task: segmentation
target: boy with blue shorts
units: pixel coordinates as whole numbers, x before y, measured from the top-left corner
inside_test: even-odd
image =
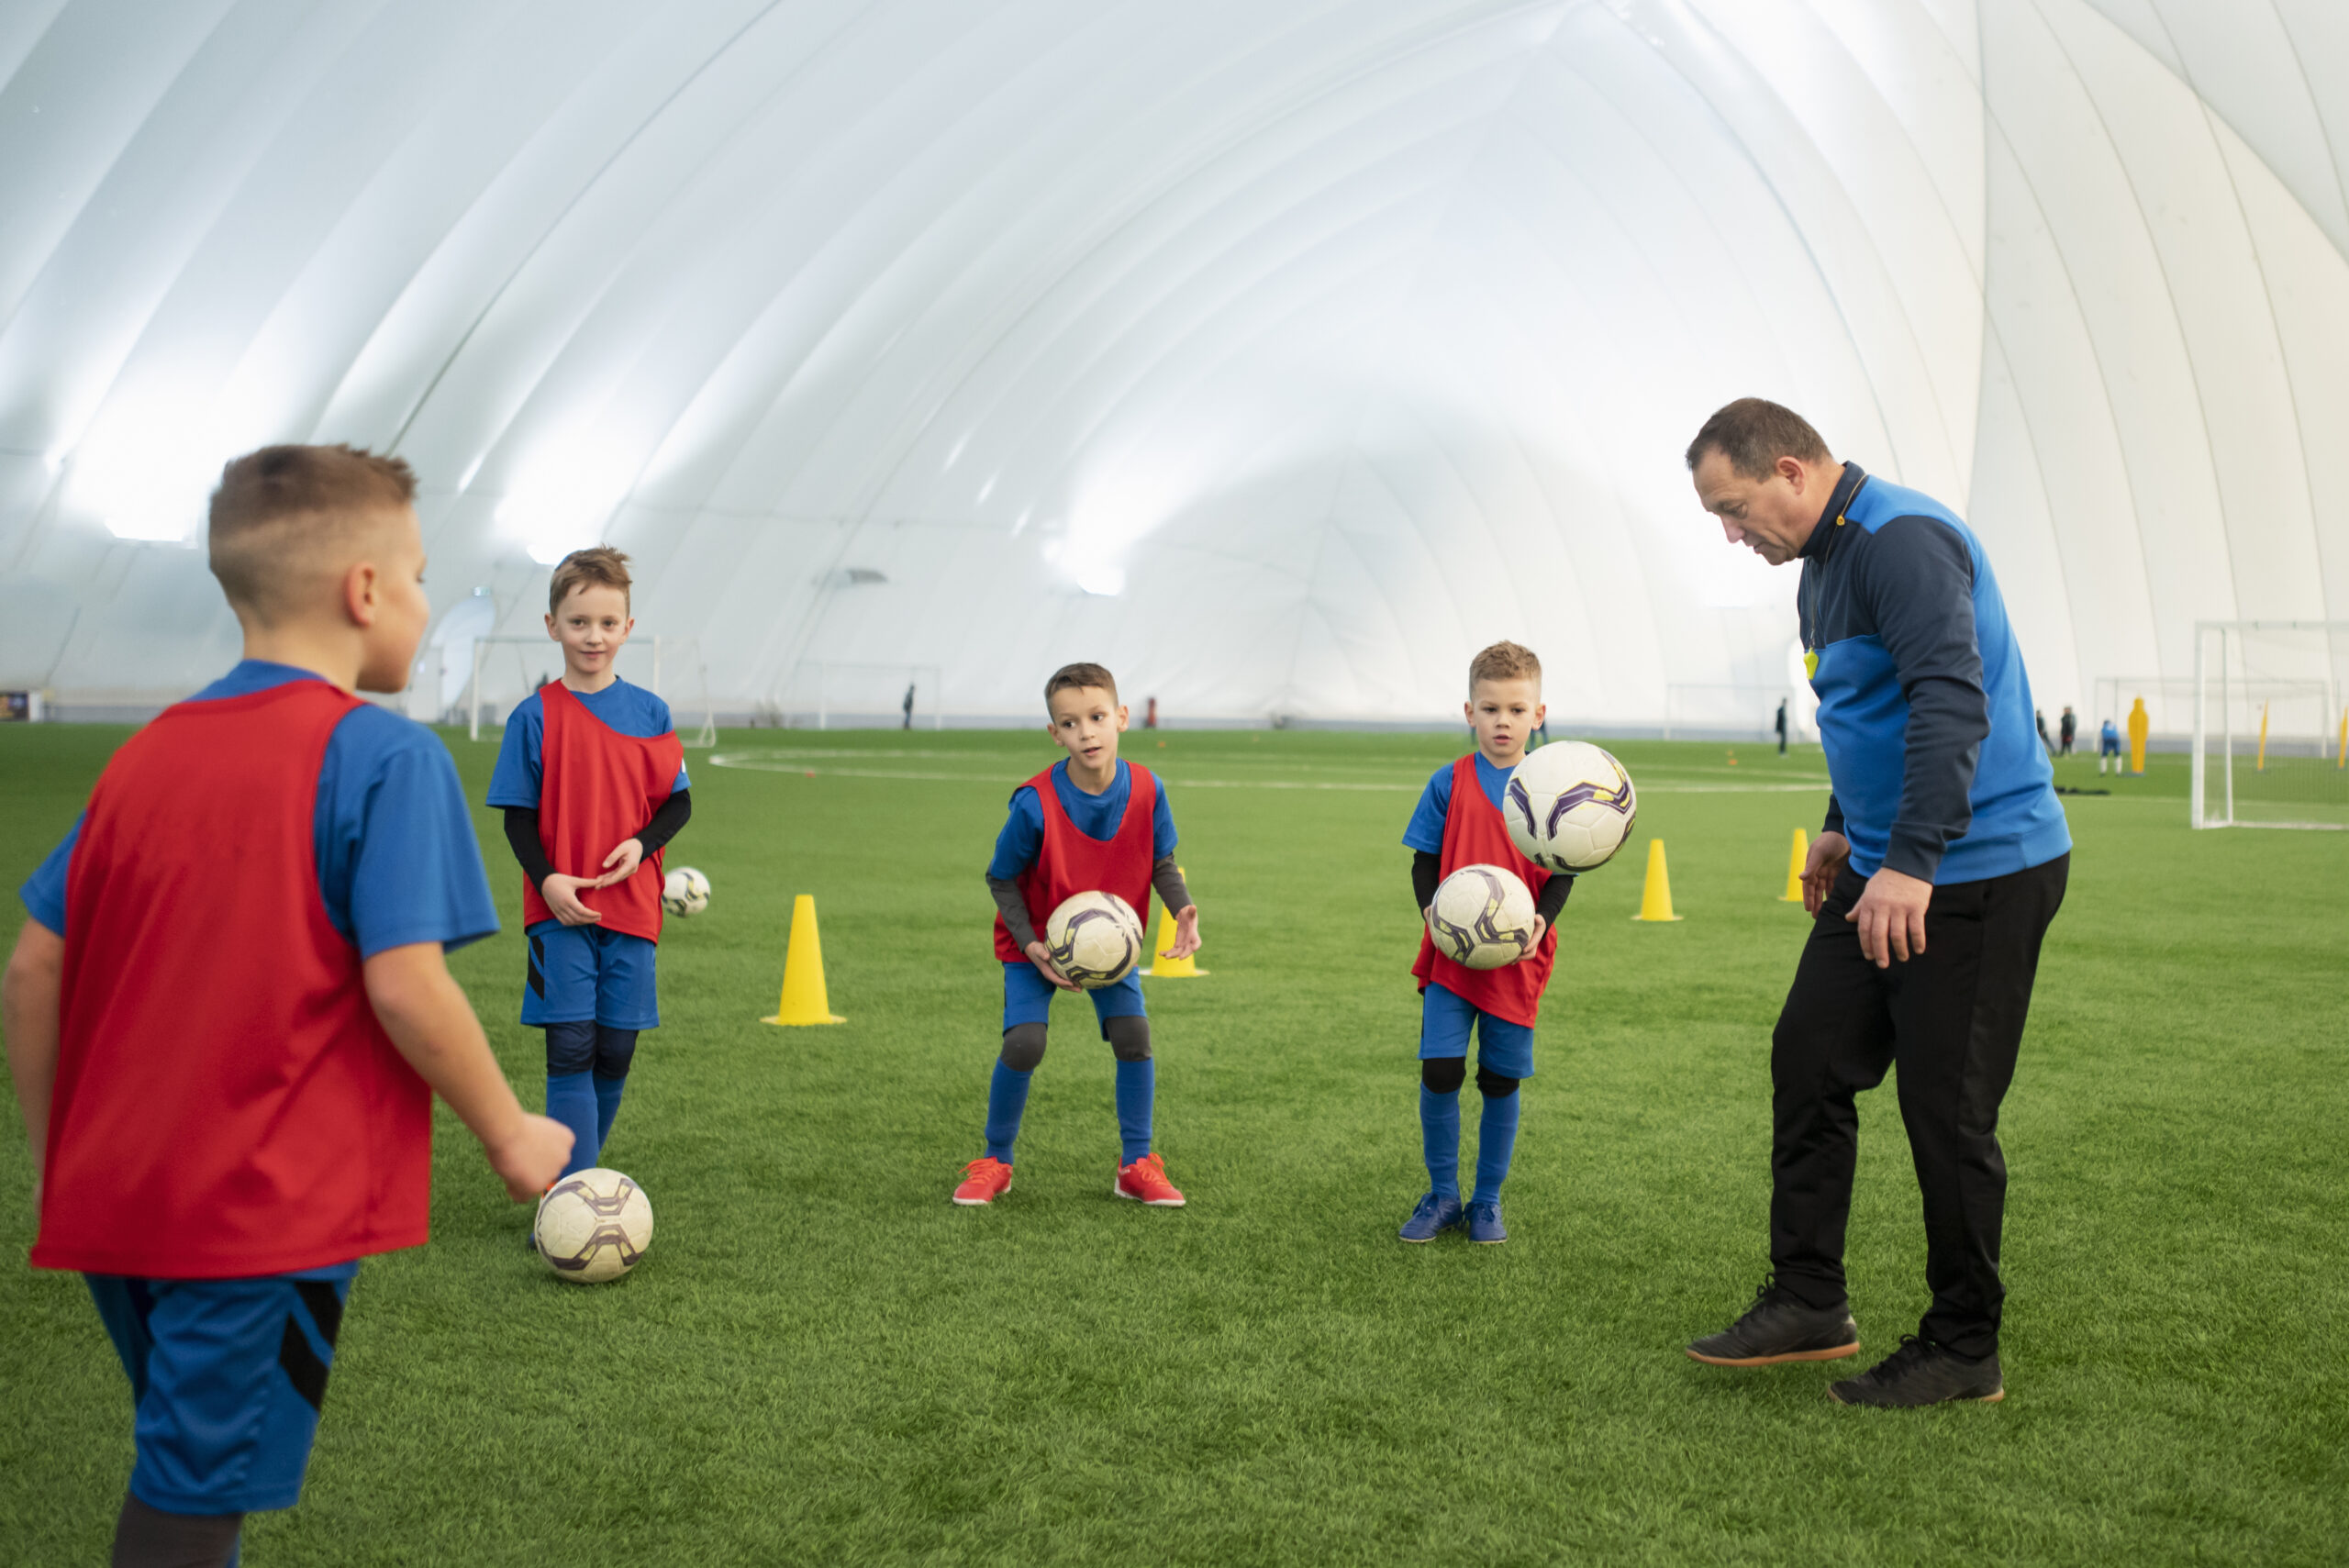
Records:
[[[1414,851],[1413,889],[1422,917],[1421,943],[1413,970],[1423,996],[1420,1112],[1430,1188],[1398,1234],[1404,1241],[1422,1242],[1464,1223],[1471,1241],[1490,1244],[1507,1240],[1498,1197],[1509,1167],[1519,1122],[1519,1084],[1533,1073],[1533,1030],[1555,953],[1554,923],[1573,886],[1571,875],[1550,875],[1519,854],[1507,832],[1501,807],[1513,769],[1524,757],[1526,740],[1545,724],[1539,661],[1530,650],[1507,640],[1485,649],[1472,660],[1466,717],[1477,743],[1475,751],[1435,772],[1414,811],[1402,841]],[[1475,863],[1503,866],[1523,880],[1536,899],[1535,941],[1521,959],[1497,970],[1470,970],[1439,952],[1425,930],[1425,916],[1444,876]],[[1471,1029],[1477,1041],[1477,1081],[1483,1103],[1475,1192],[1464,1204],[1458,1183],[1461,1092]]]
[[[228,463],[210,506],[209,562],[243,628],[244,657],[228,674],[133,735],[111,759],[75,827],[21,891],[28,911],[4,983],[7,1058],[41,1183],[34,1267],[81,1270],[132,1385],[137,1452],[111,1559],[117,1565],[234,1563],[244,1514],[297,1501],[358,1259],[427,1240],[431,1094],[437,1090],[479,1140],[512,1198],[534,1199],[562,1166],[570,1135],[518,1104],[442,955],[497,927],[473,830],[451,757],[430,731],[353,695],[402,689],[429,613],[407,465],[346,448],[275,447]]]
[[[1163,789],[1149,770],[1118,760],[1118,740],[1130,719],[1109,672],[1096,663],[1075,663],[1055,672],[1045,687],[1050,733],[1068,756],[1016,790],[985,879],[997,906],[994,940],[1005,984],[1002,1047],[992,1076],[984,1155],[969,1162],[952,1201],[966,1207],[989,1205],[1012,1184],[1014,1146],[1033,1072],[1043,1057],[1051,1003],[1056,992],[1079,989],[1056,968],[1040,934],[1059,904],[1078,892],[1105,891],[1123,898],[1145,921],[1152,892],[1176,916],[1177,937],[1164,957],[1182,958],[1198,951],[1197,911],[1173,861],[1176,835]],[[1130,973],[1119,983],[1089,993],[1102,1033],[1116,1057],[1116,1106],[1122,1145],[1114,1195],[1154,1207],[1183,1207],[1185,1195],[1173,1186],[1152,1145],[1154,1065],[1139,976]]]
[[[552,573],[546,628],[563,648],[564,673],[523,700],[508,717],[486,803],[503,808],[507,841],[523,870],[527,966],[520,1022],[546,1031],[546,1113],[573,1131],[573,1155],[562,1174],[596,1166],[616,1118],[640,1031],[659,1026],[654,960],[662,919],[662,851],[690,815],[689,782],[669,709],[660,696],[618,678],[613,664],[632,629],[627,556],[599,545],[568,554]]]

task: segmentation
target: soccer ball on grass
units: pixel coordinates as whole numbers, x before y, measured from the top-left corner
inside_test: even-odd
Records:
[[[539,1202],[532,1236],[537,1250],[562,1280],[582,1284],[602,1283],[624,1275],[642,1259],[653,1234],[653,1215],[648,1197],[631,1178],[619,1172],[599,1167],[576,1172],[559,1180]]]
[[[1073,895],[1052,912],[1042,938],[1054,965],[1067,978],[1085,990],[1099,989],[1118,984],[1138,964],[1143,951],[1144,935],[1141,919],[1130,905],[1115,894],[1090,890]]]
[[[1463,867],[1442,880],[1427,914],[1428,929],[1437,951],[1464,967],[1480,970],[1496,969],[1519,961],[1531,950],[1534,940],[1535,904],[1526,884],[1508,869],[1486,863]]]
[[[1597,869],[1615,854],[1629,837],[1636,818],[1636,794],[1627,772],[1611,753],[1584,741],[1559,741],[1535,750],[1514,768],[1505,796],[1503,816],[1512,845],[1532,863],[1547,872],[1575,873]]]
[[[711,885],[706,874],[693,867],[680,867],[667,873],[663,880],[662,905],[667,913],[680,917],[690,917],[707,909],[711,895]]]

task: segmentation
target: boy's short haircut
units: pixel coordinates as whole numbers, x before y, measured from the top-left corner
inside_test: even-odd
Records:
[[[207,547],[209,567],[231,604],[268,626],[306,607],[306,592],[317,578],[348,563],[336,557],[361,546],[367,528],[412,506],[416,489],[415,474],[405,461],[347,446],[277,445],[257,450],[227,462],[209,504]]]
[[[562,602],[573,589],[587,584],[615,588],[622,593],[625,604],[631,598],[632,579],[628,569],[629,557],[609,545],[598,545],[570,552],[555,568],[550,583],[550,615],[559,615]]]
[[[1044,696],[1049,708],[1051,698],[1060,691],[1098,687],[1108,691],[1114,703],[1117,697],[1117,687],[1114,676],[1106,667],[1095,662],[1076,662],[1063,666],[1051,676],[1044,689]]]
[[[1471,693],[1477,683],[1486,681],[1531,680],[1538,684],[1542,677],[1539,658],[1530,650],[1512,641],[1503,640],[1483,650],[1472,660],[1469,673]]]
[[[1720,450],[1738,474],[1750,479],[1767,478],[1781,456],[1816,463],[1830,461],[1830,450],[1815,428],[1798,414],[1781,405],[1757,396],[1733,400],[1710,415],[1688,447],[1685,461],[1692,473],[1708,450]]]

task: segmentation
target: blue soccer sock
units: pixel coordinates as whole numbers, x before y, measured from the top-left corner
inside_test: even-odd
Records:
[[[1008,1164],[1013,1163],[1013,1150],[1031,1084],[1032,1073],[1015,1071],[998,1059],[995,1065],[990,1084],[987,1118],[985,1129],[986,1155]]]
[[[1146,1058],[1138,1061],[1118,1060],[1116,1065],[1115,1099],[1121,1142],[1121,1164],[1129,1164],[1152,1151],[1154,1095],[1154,1060]]]
[[[626,1076],[608,1077],[601,1072],[593,1072],[591,1075],[596,1108],[597,1144],[599,1158],[601,1148],[609,1143],[610,1132],[623,1096],[627,1082]]]
[[[598,1108],[591,1072],[549,1075],[546,1081],[546,1114],[573,1131],[574,1141],[569,1161],[561,1173],[565,1176],[596,1165],[601,1144],[598,1133]]]
[[[1424,1156],[1433,1194],[1440,1197],[1459,1198],[1458,1175],[1460,1130],[1459,1092],[1440,1095],[1421,1084],[1420,1102]]]
[[[1509,1170],[1520,1118],[1520,1092],[1513,1090],[1507,1095],[1486,1097],[1481,1116],[1475,1197],[1481,1200],[1497,1200]]]

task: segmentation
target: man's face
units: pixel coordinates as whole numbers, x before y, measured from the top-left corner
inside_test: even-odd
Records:
[[[1725,453],[1717,448],[1705,451],[1693,473],[1693,482],[1703,507],[1720,519],[1727,541],[1749,548],[1773,566],[1796,559],[1807,542],[1824,508],[1830,491],[1821,487],[1818,476],[1792,457],[1780,458],[1772,472],[1759,478],[1739,473]]]
[[[1071,759],[1093,770],[1104,770],[1115,764],[1119,736],[1128,726],[1128,711],[1109,690],[1098,686],[1063,689],[1053,693],[1048,700],[1052,737],[1069,752]]]
[[[1505,680],[1475,681],[1465,712],[1480,750],[1497,766],[1513,766],[1522,756],[1526,739],[1542,724],[1545,711],[1538,680],[1523,678]]]
[[[408,684],[410,667],[430,617],[430,605],[423,582],[426,557],[417,517],[405,506],[374,527],[375,542],[371,553],[375,566],[373,619],[365,630],[362,661],[356,683],[360,690],[387,693],[401,691]]]
[[[557,613],[547,617],[549,633],[562,644],[568,666],[584,675],[595,676],[607,672],[633,628],[627,595],[621,589],[592,582],[582,582],[564,596]]]

